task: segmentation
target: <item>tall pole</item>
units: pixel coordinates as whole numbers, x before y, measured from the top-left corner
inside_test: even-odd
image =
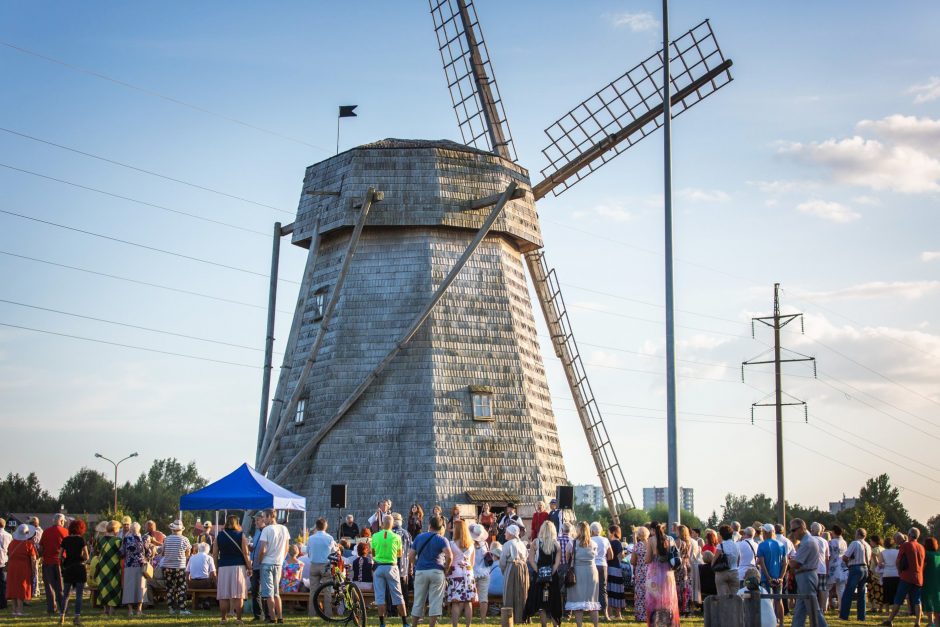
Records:
[[[258,464],[268,416],[268,410],[272,369],[276,299],[279,263],[279,253],[282,227],[280,222],[275,222],[274,226],[271,267],[269,283],[269,295],[267,316],[265,348],[258,437],[256,452],[256,464]]]
[[[779,293],[779,283],[774,283],[774,317],[773,321],[774,337],[775,402],[776,444],[777,468],[777,521],[786,528],[786,513],[784,489],[784,481],[783,438],[781,367],[780,318]]]
[[[664,140],[664,204],[665,246],[665,302],[666,334],[666,380],[667,414],[668,515],[670,526],[680,522],[680,500],[678,476],[676,389],[675,362],[674,305],[673,270],[672,182],[671,145],[671,81],[669,51],[668,0],[663,0],[663,102],[664,120],[663,124]]]
[[[113,508],[112,513],[116,514],[117,510],[118,471],[118,467],[122,462],[139,455],[135,452],[116,462],[98,453],[94,453],[96,458],[104,459],[113,465],[114,469],[113,500]]]

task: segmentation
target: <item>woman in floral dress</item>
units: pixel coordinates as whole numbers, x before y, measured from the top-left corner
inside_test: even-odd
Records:
[[[302,578],[303,564],[297,559],[300,553],[299,545],[295,544],[291,544],[282,567],[282,571],[280,583],[280,592],[299,592],[303,591],[303,583]]]
[[[475,559],[475,546],[469,532],[467,521],[459,518],[453,521],[453,539],[450,546],[453,556],[453,561],[450,572],[447,576],[447,600],[450,604],[452,623],[453,627],[457,626],[461,612],[464,614],[465,624],[469,626],[472,619],[472,603],[478,600],[473,570]]]
[[[143,571],[144,564],[148,562],[151,556],[149,536],[145,541],[141,536],[139,523],[134,522],[121,541],[120,552],[124,559],[122,603],[128,607],[128,616],[142,615],[142,607],[146,586]]]
[[[679,524],[678,529],[678,540],[676,544],[680,555],[681,563],[678,569],[675,570],[675,576],[680,614],[687,617],[691,612],[692,591],[691,554],[691,547],[692,541],[688,527]]]
[[[669,560],[674,541],[666,533],[664,525],[660,523],[654,523],[651,535],[647,542],[646,560],[647,564],[646,583],[647,627],[680,627],[680,619],[675,575]]]
[[[98,558],[97,569],[97,601],[102,606],[105,615],[113,615],[114,609],[121,604],[122,598],[121,546],[123,542],[116,535],[121,527],[121,523],[115,520],[108,522],[106,533],[98,540],[97,553]]]
[[[649,529],[644,526],[636,528],[634,543],[634,550],[630,560],[633,567],[634,599],[634,609],[636,622],[646,622],[647,617],[646,604],[646,588],[647,566],[646,562],[647,544],[649,536]]]

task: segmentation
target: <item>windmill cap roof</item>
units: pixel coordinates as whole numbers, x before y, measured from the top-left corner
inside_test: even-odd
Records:
[[[410,149],[435,148],[479,154],[491,155],[492,153],[470,146],[465,145],[454,141],[444,139],[434,140],[410,139],[387,138],[359,146],[352,149]]]

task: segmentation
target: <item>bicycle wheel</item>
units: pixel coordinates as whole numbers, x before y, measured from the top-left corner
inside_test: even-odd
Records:
[[[352,623],[358,627],[364,627],[366,619],[366,608],[364,598],[361,592],[355,584],[349,581],[338,584],[327,582],[321,584],[315,591],[313,596],[314,610],[319,617],[325,621],[339,623]]]

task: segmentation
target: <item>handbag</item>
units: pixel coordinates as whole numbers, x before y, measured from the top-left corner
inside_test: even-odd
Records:
[[[673,570],[677,570],[681,566],[682,562],[679,552],[676,546],[674,544],[670,547],[669,558],[668,563]]]
[[[564,579],[566,587],[573,587],[577,584],[577,580],[576,571],[573,563],[574,561],[574,552],[576,549],[574,546],[571,555],[571,559]]]
[[[154,569],[152,563],[148,561],[144,563],[141,570],[143,577],[149,580],[152,580],[154,575]]]
[[[723,548],[721,554],[712,560],[711,565],[712,570],[716,572],[722,572],[727,571],[731,569],[727,554],[726,554]]]

